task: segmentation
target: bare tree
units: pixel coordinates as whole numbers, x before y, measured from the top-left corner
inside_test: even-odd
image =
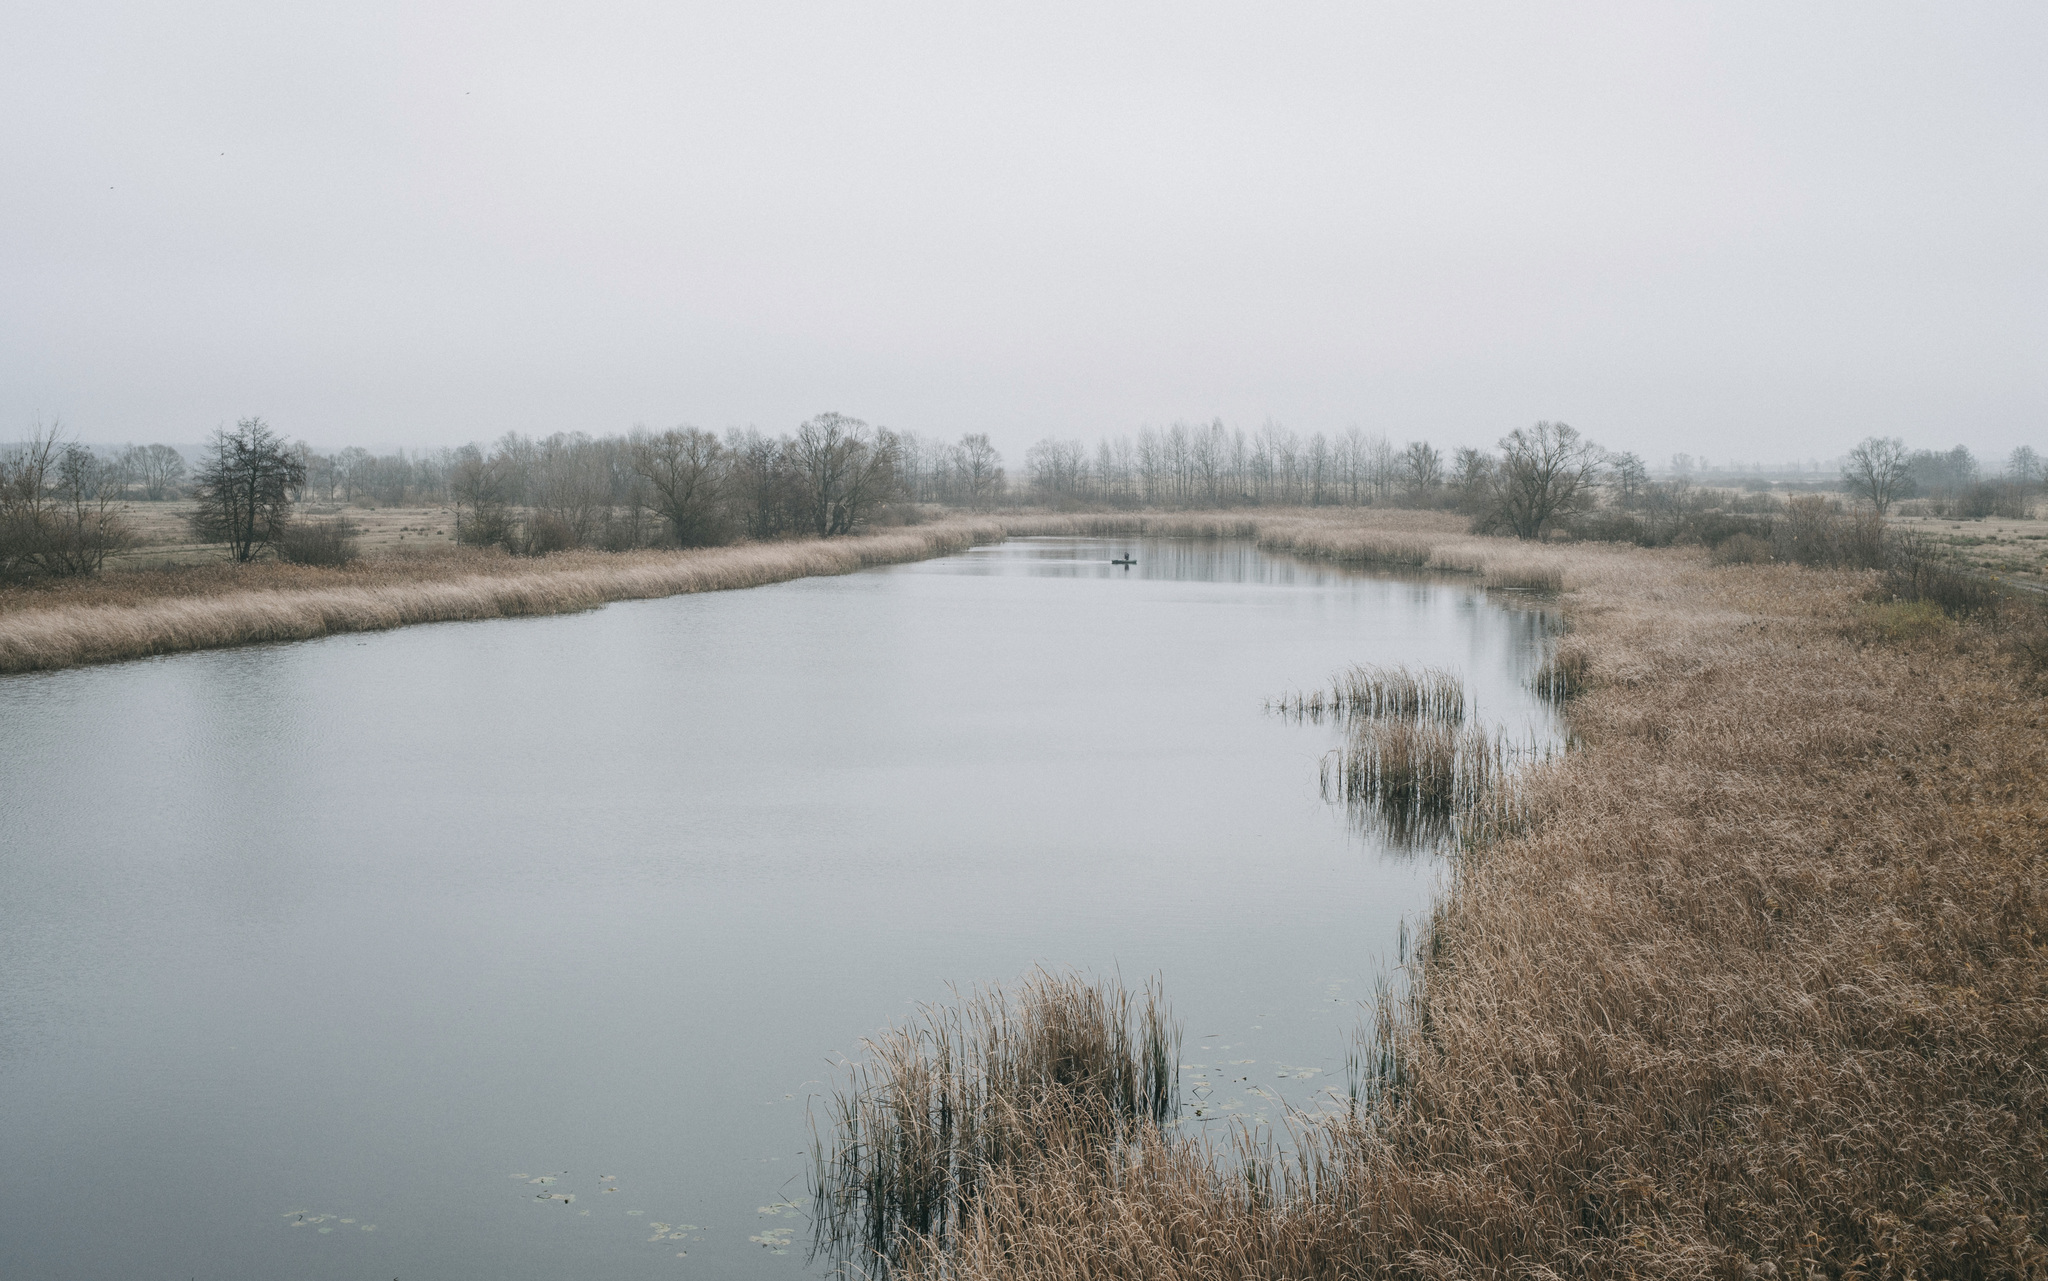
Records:
[[[1402,452],[1399,463],[1403,484],[1411,503],[1426,503],[1443,484],[1443,462],[1441,453],[1427,442],[1410,442]]]
[[[293,495],[304,483],[304,468],[299,456],[259,418],[241,419],[234,430],[216,430],[194,481],[199,508],[192,516],[193,531],[204,541],[226,542],[233,560],[244,563],[279,534],[289,521]]]
[[[2005,470],[2007,478],[2024,489],[2028,489],[2040,482],[2043,475],[2043,464],[2039,455],[2032,447],[2023,445],[2014,448],[2009,455]]]
[[[507,543],[514,531],[511,507],[517,488],[511,462],[502,451],[486,456],[479,446],[467,445],[456,451],[449,481],[450,498],[454,509],[455,542],[459,545],[491,546]]]
[[[686,426],[633,442],[630,461],[635,472],[646,479],[655,492],[653,506],[668,520],[676,544],[683,547],[705,546],[722,541],[721,501],[724,477],[724,447],[714,434]]]
[[[0,578],[60,577],[98,573],[108,554],[127,544],[130,537],[117,508],[122,485],[119,464],[98,457],[86,446],[64,440],[56,428],[35,431],[29,440],[0,454]]]
[[[875,507],[889,500],[896,471],[896,440],[891,432],[871,430],[865,422],[835,413],[825,413],[803,423],[787,447],[788,458],[803,490],[808,528],[817,535],[826,537],[853,532],[870,518]]]
[[[1648,484],[1647,466],[1640,456],[1632,452],[1625,452],[1611,457],[1612,482],[1618,503],[1624,510],[1632,510],[1639,505]]]
[[[985,433],[963,434],[958,444],[957,463],[959,484],[971,507],[984,508],[993,502],[1000,492],[1004,477],[1000,455]]]
[[[1871,503],[1880,517],[1886,515],[1891,504],[1904,495],[1911,479],[1907,453],[1902,440],[1871,435],[1850,451],[1842,470],[1842,481],[1852,494]]]
[[[1025,463],[1031,487],[1041,502],[1054,507],[1081,497],[1086,481],[1087,464],[1085,451],[1080,441],[1046,437],[1026,450]]]
[[[1516,430],[1500,441],[1501,455],[1485,478],[1491,514],[1521,539],[1540,539],[1557,520],[1574,513],[1584,505],[1600,465],[1601,451],[1566,423],[1537,422],[1532,428]]]
[[[128,445],[119,456],[122,484],[132,481],[142,484],[145,498],[151,501],[164,501],[186,473],[186,462],[176,449],[166,444]]]

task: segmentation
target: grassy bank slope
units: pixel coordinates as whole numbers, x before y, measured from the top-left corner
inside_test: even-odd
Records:
[[[369,558],[348,569],[312,569],[271,563],[109,576],[68,590],[17,591],[0,610],[0,673],[51,669],[190,650],[399,627],[412,623],[566,613],[616,601],[746,587],[940,556],[1004,537],[1000,525],[948,522],[868,537],[745,545],[678,552],[563,553],[532,561],[478,551],[411,558]]]
[[[963,517],[851,538],[751,544],[688,551],[566,552],[531,561],[476,549],[441,548],[416,555],[396,552],[367,557],[342,570],[264,562],[113,572],[98,578],[0,590],[0,673],[46,670],[208,648],[384,629],[416,623],[575,612],[614,601],[756,586],[944,555],[1016,535],[1252,537],[1270,549],[1363,564],[1477,570],[1496,563],[1505,574],[1528,560],[1556,561],[1553,552],[1462,536],[1458,519],[1435,513],[1347,511],[1336,513],[1276,512],[1253,519],[1231,514],[1075,515],[1009,514],[997,517]]]
[[[1412,973],[1419,993],[1397,1024],[1383,1096],[1358,1119],[1314,1122],[1297,1163],[1217,1167],[1192,1143],[1167,1139],[1122,1162],[1082,1157],[1015,1176],[980,1200],[950,1251],[921,1271],[958,1278],[1272,1278],[1318,1276],[2040,1277],[2048,1194],[2048,707],[1998,656],[1993,635],[1933,619],[1903,630],[1863,599],[1863,577],[1770,567],[1711,568],[1685,554],[1582,548],[1570,550],[1572,635],[1593,682],[1569,713],[1584,745],[1533,778],[1529,830],[1467,855]]]

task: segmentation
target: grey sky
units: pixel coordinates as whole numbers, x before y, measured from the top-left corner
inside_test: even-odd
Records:
[[[57,416],[86,439],[190,440],[248,413],[318,444],[436,445],[521,431],[754,423],[779,430],[827,407],[918,432],[990,431],[1012,456],[1041,434],[1092,436],[1185,417],[1480,443],[1537,418],[1564,418],[1611,447],[1767,459],[1831,455],[1871,431],[2000,454],[2019,442],[2048,448],[2048,12],[2043,4],[1470,5],[170,4],[13,2],[0,29],[0,436]]]

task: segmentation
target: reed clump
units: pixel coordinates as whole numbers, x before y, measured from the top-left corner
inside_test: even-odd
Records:
[[[1525,565],[1490,569],[1485,572],[1483,582],[1488,589],[1525,591],[1552,594],[1562,591],[1564,582],[1562,570],[1556,566],[1538,565]]]
[[[1552,647],[1531,682],[1532,689],[1541,697],[1553,703],[1561,703],[1578,695],[1589,687],[1591,658],[1584,648],[1567,640]]]
[[[1403,666],[1354,665],[1333,676],[1329,688],[1304,691],[1282,697],[1267,704],[1272,710],[1315,722],[1323,718],[1388,717],[1461,724],[1467,708],[1463,680],[1445,670],[1429,668],[1414,672]]]
[[[915,1020],[872,1039],[829,1105],[832,1134],[814,1142],[814,1253],[863,1270],[884,1271],[921,1247],[944,1246],[988,1189],[1051,1161],[1119,1162],[1124,1150],[1156,1132],[1177,1113],[1180,1033],[1155,981],[1136,994],[1113,978],[1091,983],[1077,975],[1039,970],[1013,989],[986,987],[963,1001],[923,1009]]]
[[[1404,847],[1417,848],[1469,833],[1476,823],[1494,831],[1513,809],[1511,771],[1517,764],[1538,758],[1541,748],[1513,743],[1506,731],[1434,721],[1393,718],[1359,718],[1350,723],[1345,745],[1323,757],[1320,786],[1326,800],[1345,805],[1355,823]]]

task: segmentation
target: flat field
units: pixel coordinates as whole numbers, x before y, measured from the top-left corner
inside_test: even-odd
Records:
[[[1989,518],[1963,520],[1931,517],[1894,517],[1888,524],[1923,537],[1939,552],[1964,565],[2030,586],[2048,588],[2048,521]]]
[[[321,519],[343,515],[357,527],[359,545],[365,554],[454,546],[453,508],[447,506],[383,507],[314,503],[299,506],[297,516]],[[110,567],[116,570],[176,564],[209,564],[222,560],[221,546],[193,541],[189,524],[197,504],[184,500],[162,502],[132,501],[121,504],[120,513],[136,537],[136,545],[114,558]]]

